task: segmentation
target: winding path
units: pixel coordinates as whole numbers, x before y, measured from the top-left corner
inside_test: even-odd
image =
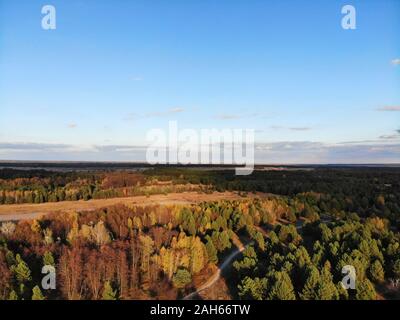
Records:
[[[189,300],[195,298],[199,293],[208,288],[212,286],[220,279],[222,271],[228,267],[234,259],[235,258],[246,249],[246,248],[254,243],[253,241],[252,241],[243,246],[244,245],[242,245],[229,255],[218,268],[218,271],[213,274],[207,281],[193,292],[187,295],[182,299],[185,300]]]
[[[222,271],[228,267],[234,258],[238,256],[242,252],[250,245],[254,244],[253,240],[244,246],[240,243],[239,239],[236,239],[235,244],[238,246],[236,250],[229,255],[219,267],[217,272],[212,275],[207,281],[193,292],[185,296],[182,300],[189,300],[195,298],[199,293],[212,286],[218,281],[221,276]],[[268,237],[268,232],[259,226],[254,227],[266,237]],[[296,223],[296,229],[299,230],[303,228],[304,221],[298,220]],[[330,221],[330,217],[324,217],[320,220],[325,223]],[[239,241],[239,246],[238,244]]]

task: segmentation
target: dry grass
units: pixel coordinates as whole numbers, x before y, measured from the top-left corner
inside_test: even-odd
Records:
[[[166,195],[161,194],[159,195],[141,196],[103,199],[94,199],[87,201],[71,201],[53,202],[37,204],[22,204],[0,205],[0,221],[30,219],[34,219],[50,213],[68,211],[85,211],[98,209],[119,204],[124,204],[129,206],[136,205],[149,205],[160,204],[164,205],[177,204],[185,204],[198,203],[204,201],[231,200],[244,199],[236,193],[232,192],[216,192],[209,194],[194,192],[184,192],[182,193],[173,193]],[[252,198],[266,196],[260,193],[258,194],[250,194],[246,197]]]

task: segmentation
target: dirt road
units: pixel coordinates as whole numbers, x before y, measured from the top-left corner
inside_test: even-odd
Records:
[[[95,199],[87,201],[69,201],[35,204],[24,204],[0,205],[0,221],[35,219],[40,217],[49,213],[68,211],[88,211],[118,204],[132,205],[181,204],[188,204],[197,203],[205,201],[230,200],[245,199],[234,192],[215,192],[211,194],[192,192],[184,192],[182,193],[173,193],[166,195],[162,194],[158,195],[129,197],[105,199]],[[247,198],[253,198],[258,197],[260,198],[268,196],[259,192],[258,194],[249,194]]]
[[[222,273],[228,266],[229,268],[233,260],[249,246],[253,244],[253,242],[250,242],[245,245],[241,244],[227,257],[224,260],[219,266],[217,272],[212,275],[204,284],[199,287],[193,292],[184,297],[183,300],[188,300],[195,299],[201,292],[215,284],[221,276]]]

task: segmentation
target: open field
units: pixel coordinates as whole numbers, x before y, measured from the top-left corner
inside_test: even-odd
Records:
[[[50,213],[66,211],[85,211],[94,210],[118,204],[133,205],[148,205],[161,204],[165,205],[174,204],[188,204],[197,203],[205,201],[230,200],[235,200],[243,198],[234,192],[215,192],[211,194],[192,192],[184,192],[182,193],[174,193],[166,195],[158,195],[142,196],[102,199],[94,199],[86,201],[81,200],[75,201],[50,202],[38,204],[22,204],[0,205],[0,221],[35,219]],[[252,198],[261,197],[266,197],[268,194],[257,193],[246,196]]]

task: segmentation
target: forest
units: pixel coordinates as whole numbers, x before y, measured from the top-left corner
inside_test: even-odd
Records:
[[[319,206],[322,211],[330,210],[332,214],[342,217],[347,213],[355,212],[362,217],[374,215],[390,220],[393,225],[397,225],[399,221],[400,203],[400,168],[383,167],[377,168],[366,168],[362,167],[350,168],[343,167],[333,168],[318,168],[308,171],[255,171],[251,176],[235,176],[232,170],[201,170],[197,168],[186,169],[161,167],[142,171],[129,171],[118,170],[57,172],[37,169],[33,170],[0,169],[0,204],[29,203],[35,203],[84,200],[157,194],[166,194],[174,192],[196,191],[210,193],[216,191],[262,192],[291,197],[313,193],[318,194],[311,206]]]
[[[239,200],[208,201],[190,205],[117,205],[91,211],[52,213],[39,219],[2,222],[0,226],[0,300],[27,299],[109,300],[126,299],[182,299],[195,292],[209,270],[216,270],[233,253],[237,252],[232,262],[222,273],[222,280],[226,285],[224,299],[291,300],[354,300],[400,299],[400,237],[399,230],[400,196],[400,171],[394,168],[320,168],[310,171],[256,171],[251,177],[236,177],[229,171],[207,171],[196,169],[162,168],[135,172],[78,172],[64,173],[38,170],[24,171],[7,169],[1,172],[0,188],[4,203],[36,202],[36,195],[39,189],[45,201],[75,200],[68,197],[53,199],[49,196],[59,193],[71,194],[74,189],[83,198],[82,190],[92,190],[88,199],[95,195],[112,197],[105,190],[121,190],[122,196],[131,194],[123,192],[134,187],[156,187],[154,192],[160,192],[160,187],[197,186],[199,191],[207,193],[233,189],[241,195]],[[57,286],[55,290],[46,290],[41,287],[43,265],[55,267]],[[356,288],[347,290],[342,285],[342,267],[352,265],[356,272]],[[248,198],[250,192],[263,192],[268,195],[263,198]],[[199,292],[194,298],[216,298],[211,291],[206,294]]]
[[[43,170],[28,170],[2,169],[0,172],[0,204],[44,203],[48,202],[71,201],[97,199],[102,199],[143,195],[160,194],[188,191],[199,190],[201,186],[197,186],[190,185],[186,182],[183,184],[176,183],[172,184],[155,181],[152,177],[136,172],[128,171],[118,171],[112,172],[108,171],[76,172],[55,172]],[[200,190],[208,189],[205,187]]]

